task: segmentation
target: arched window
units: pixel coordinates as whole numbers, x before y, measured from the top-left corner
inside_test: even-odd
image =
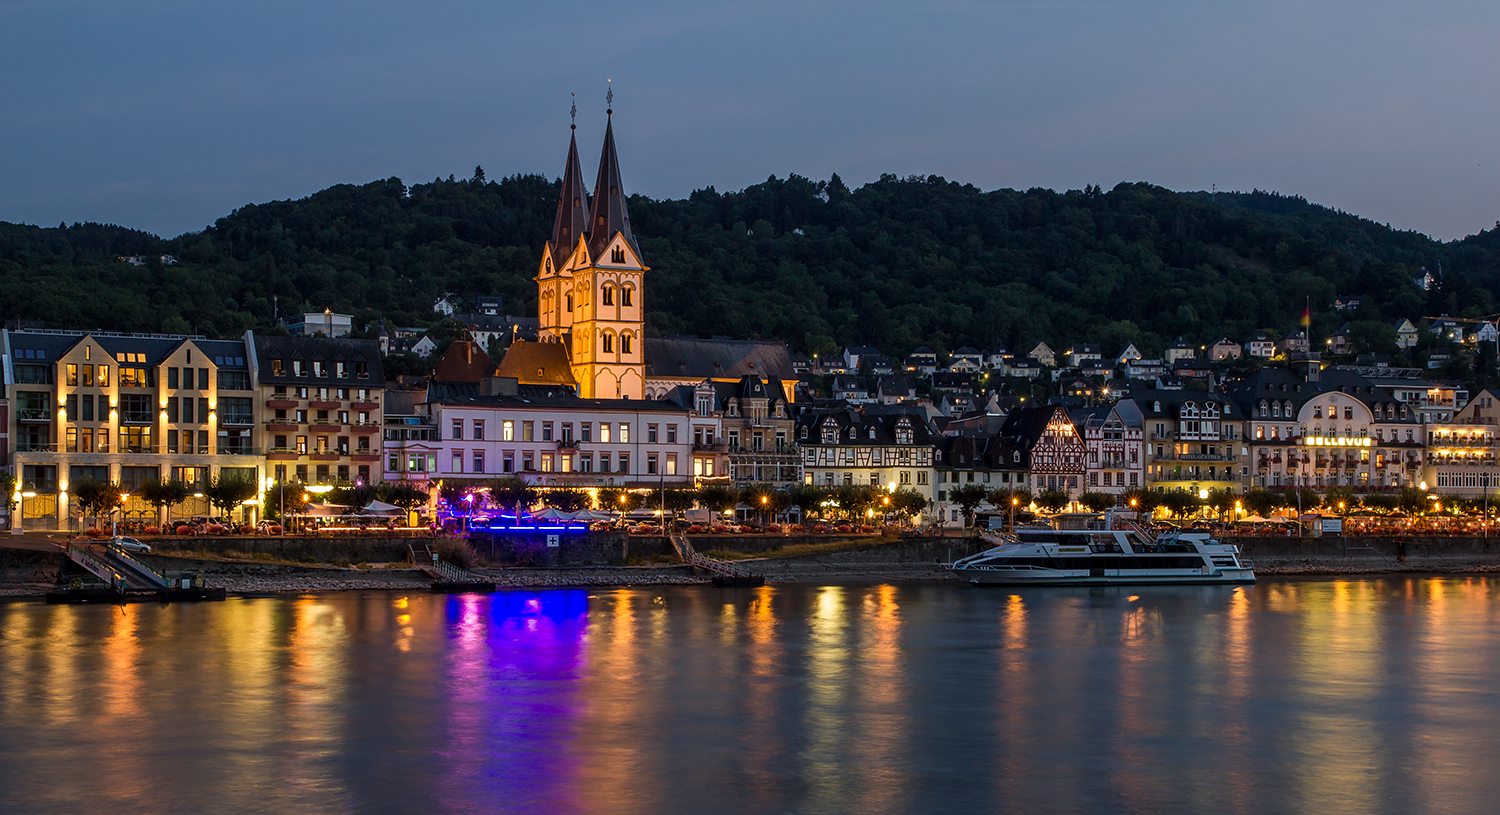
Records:
[[[626,307],[632,306],[633,302],[633,288],[628,286],[623,286],[621,289],[621,306]]]
[[[625,261],[625,252],[623,247],[616,246],[613,250],[611,260],[614,263],[618,263],[623,264]]]
[[[570,292],[566,294],[566,309],[570,314],[574,308],[574,301],[573,294]]]
[[[604,353],[613,353],[613,334],[606,333],[601,336],[601,351]]]
[[[628,354],[632,353],[631,349],[632,343],[632,335],[628,333],[622,333],[620,336],[621,354]]]
[[[602,288],[601,293],[601,303],[604,305],[613,305],[613,294],[614,290],[612,286],[606,283]]]

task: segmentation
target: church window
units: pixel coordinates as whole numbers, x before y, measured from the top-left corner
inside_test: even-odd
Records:
[[[613,287],[607,284],[602,288],[601,295],[601,303],[604,305],[613,305]]]
[[[616,263],[625,263],[625,252],[623,247],[616,246],[612,251],[611,262]]]
[[[628,332],[620,335],[621,354],[631,354],[632,336]]]
[[[613,353],[613,335],[606,333],[601,336],[601,349],[603,353]]]
[[[566,294],[566,310],[571,313],[574,308],[574,302],[573,295],[570,291],[570,293]]]
[[[629,287],[622,287],[621,292],[621,306],[628,307],[632,306],[632,297],[633,289]]]

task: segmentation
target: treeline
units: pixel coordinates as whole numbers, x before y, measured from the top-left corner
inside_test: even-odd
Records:
[[[783,340],[805,353],[864,343],[899,355],[921,344],[943,351],[965,345],[1026,351],[1034,343],[1100,342],[1111,352],[1131,341],[1151,354],[1181,335],[1203,342],[1223,333],[1240,340],[1257,327],[1291,328],[1310,301],[1319,335],[1352,318],[1370,325],[1432,315],[1475,316],[1497,311],[1494,287],[1500,276],[1500,227],[1448,245],[1276,193],[1178,193],[1143,183],[1071,191],[982,189],[936,177],[890,177],[851,190],[836,176],[820,182],[793,175],[726,194],[705,188],[682,200],[630,199],[632,218],[646,261],[649,330]],[[0,223],[0,295],[5,317],[47,321],[49,326],[235,335],[247,328],[272,329],[275,317],[326,308],[355,314],[357,326],[430,324],[432,303],[444,292],[503,295],[510,314],[534,315],[534,275],[555,209],[556,182],[534,174],[488,182],[477,176],[408,186],[398,179],[335,186],[303,199],[244,206],[203,231],[166,239],[120,227],[86,224],[49,228]],[[1357,315],[1336,314],[1327,308],[1336,295],[1363,296]],[[1436,273],[1441,262],[1442,282],[1428,293],[1411,283],[1423,266]],[[115,260],[124,254],[145,256],[140,267]]]

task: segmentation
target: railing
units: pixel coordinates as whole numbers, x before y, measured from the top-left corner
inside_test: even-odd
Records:
[[[58,452],[59,445],[52,443],[30,443],[23,440],[17,443],[16,452],[20,453],[29,452]]]
[[[139,445],[121,444],[116,451],[120,453],[141,454],[157,454],[160,448],[156,445]]]
[[[252,414],[221,414],[219,420],[219,424],[250,425],[255,424]]]
[[[234,447],[222,447],[217,450],[218,455],[242,455],[256,456],[261,455],[260,448],[250,447]]]
[[[50,422],[52,415],[51,409],[45,408],[24,408],[17,411],[18,420],[24,422]]]
[[[156,421],[151,411],[129,411],[121,409],[119,414],[121,423],[151,424]]]
[[[565,438],[557,442],[557,448],[567,450],[575,450],[580,448],[581,443],[579,440],[571,438]]]

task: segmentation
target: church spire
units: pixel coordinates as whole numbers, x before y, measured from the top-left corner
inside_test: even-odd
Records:
[[[558,207],[554,222],[551,239],[554,267],[560,267],[575,248],[580,237],[588,233],[588,204],[587,193],[582,180],[582,173],[576,145],[576,123],[570,127],[574,132],[570,137],[570,143],[566,166],[559,194]]]
[[[612,108],[609,115],[589,220],[589,252],[596,261],[617,232],[621,233],[634,252],[639,252],[631,231],[625,197],[621,180],[612,128]]]

